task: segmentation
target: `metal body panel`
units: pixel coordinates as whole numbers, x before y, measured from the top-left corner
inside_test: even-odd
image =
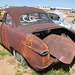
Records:
[[[60,28],[62,27],[57,25],[53,23],[48,22],[50,23],[43,23],[33,24],[26,26],[22,26],[15,29],[17,32],[21,32],[27,34],[28,34],[42,30],[49,29]]]
[[[50,51],[50,54],[57,58],[58,59],[62,62],[66,64],[70,64],[72,61],[75,55],[74,53],[75,51],[75,43],[72,41],[68,39],[63,36],[58,36],[60,35],[51,34],[53,35],[50,35],[44,39],[44,40],[48,46]]]
[[[1,30],[1,39],[2,39],[1,43],[6,47],[9,49],[10,49],[10,34],[12,31],[11,27],[5,24],[3,24]]]

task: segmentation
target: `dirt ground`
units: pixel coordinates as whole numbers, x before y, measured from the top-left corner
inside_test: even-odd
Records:
[[[13,57],[6,56],[3,60],[0,60],[0,75],[15,75],[16,70],[14,68],[15,64],[16,64]]]
[[[25,70],[24,71],[26,71],[26,73],[23,73],[23,67],[21,66],[19,68],[17,67],[17,63],[14,61],[14,57],[13,56],[11,57],[7,55],[7,56],[5,56],[3,60],[0,60],[0,75],[17,75],[18,74],[19,75],[18,73],[19,70],[19,73],[22,73],[20,75],[22,74],[22,75],[31,75],[30,72],[27,72],[27,71],[30,71],[30,68],[29,67]],[[17,73],[17,74],[16,73]]]
[[[22,66],[18,65],[20,63],[16,62],[15,61],[13,56],[6,55],[2,58],[0,55],[0,75],[31,75],[31,69],[29,67],[26,69],[25,70]],[[6,50],[4,51],[8,52],[4,47],[0,45],[0,50]],[[24,71],[24,72],[23,73],[23,71]]]

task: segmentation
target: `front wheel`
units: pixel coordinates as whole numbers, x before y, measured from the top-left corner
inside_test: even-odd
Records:
[[[20,65],[24,66],[22,65],[26,65],[26,61],[24,57],[18,52],[14,50],[13,49],[13,53],[15,61],[17,61],[21,64]]]

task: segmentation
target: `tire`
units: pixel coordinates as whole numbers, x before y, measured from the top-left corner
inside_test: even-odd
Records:
[[[25,58],[18,52],[14,50],[13,49],[13,53],[15,61],[17,61],[21,64],[19,65],[23,65],[22,66],[27,64]]]

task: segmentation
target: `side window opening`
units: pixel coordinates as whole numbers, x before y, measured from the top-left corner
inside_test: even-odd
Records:
[[[11,18],[8,13],[6,17],[6,22],[5,23],[10,26],[12,25]]]

